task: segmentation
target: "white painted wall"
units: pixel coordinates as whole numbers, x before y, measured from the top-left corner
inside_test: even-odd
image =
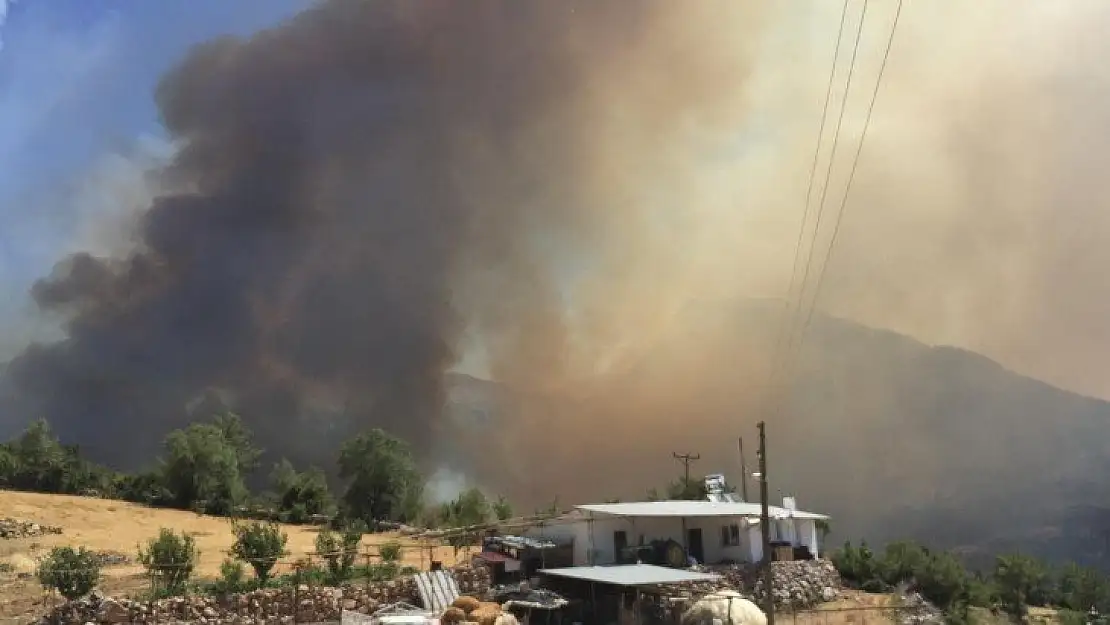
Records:
[[[674,540],[685,546],[684,529],[701,528],[705,562],[713,564],[726,560],[740,563],[757,561],[761,556],[759,526],[748,526],[741,517],[697,517],[684,519],[673,517],[599,517],[530,528],[520,533],[530,537],[546,539],[563,544],[573,542],[574,566],[614,564],[616,560],[614,533],[620,530],[626,531],[628,545],[648,544],[654,540]],[[722,539],[722,526],[739,525],[739,545],[726,545]]]

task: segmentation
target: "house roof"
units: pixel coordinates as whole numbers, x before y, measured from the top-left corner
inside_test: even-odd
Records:
[[[721,578],[716,574],[689,571],[645,564],[631,564],[629,565],[601,566],[588,566],[538,570],[542,574],[606,584],[626,586],[662,585],[716,580]]]
[[[674,501],[631,502],[606,504],[592,504],[577,506],[578,510],[602,515],[633,517],[759,517],[761,512],[759,503],[741,502],[719,502],[690,500]],[[798,519],[825,520],[829,518],[825,515],[788,509],[776,506],[769,506],[769,513],[772,519]]]

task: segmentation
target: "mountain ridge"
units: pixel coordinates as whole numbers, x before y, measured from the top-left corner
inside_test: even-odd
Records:
[[[874,542],[911,538],[939,547],[960,549],[977,557],[1015,548],[1056,559],[1071,559],[1107,567],[1109,550],[1099,547],[1103,525],[1110,537],[1110,509],[1104,515],[1097,503],[1110,494],[1110,486],[1088,476],[1106,474],[1110,402],[1070,391],[1014,371],[987,356],[956,346],[927,344],[897,332],[865,326],[845,319],[817,316],[799,359],[796,380],[781,421],[767,420],[773,494],[799,494],[802,507],[832,514],[837,538],[867,538]],[[596,488],[570,488],[575,498],[635,497],[676,470],[654,441],[644,447],[649,460],[617,461],[637,476],[618,493],[601,491],[621,480],[594,479]],[[688,440],[668,441],[671,446],[686,446],[708,458],[696,468],[704,474],[724,470],[736,482],[735,437],[706,437],[692,422]],[[513,391],[493,381],[452,373],[450,383],[489,391],[492,399],[483,408],[488,428],[502,427],[511,417]],[[740,308],[738,336],[720,349],[750,344],[767,324],[771,307],[750,304]],[[727,423],[737,436],[746,434],[759,415],[735,419],[706,418],[713,426]],[[702,315],[700,330],[713,334],[705,325],[710,315]],[[604,473],[604,463],[592,462],[598,475]]]

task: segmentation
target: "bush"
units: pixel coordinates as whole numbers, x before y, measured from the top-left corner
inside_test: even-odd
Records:
[[[1048,602],[1050,591],[1048,585],[1049,577],[1043,565],[1032,558],[1021,554],[999,556],[996,560],[993,577],[996,583],[1001,607],[1008,614],[1016,618],[1024,617],[1028,605],[1044,605]]]
[[[327,529],[321,529],[317,536],[315,543],[317,554],[324,558],[327,565],[329,579],[332,584],[338,584],[349,579],[358,554],[358,549],[363,533],[362,526],[355,524],[351,524],[339,535]]]
[[[265,584],[278,560],[286,554],[287,536],[276,523],[255,521],[250,523],[242,523],[232,522],[232,530],[236,537],[231,549],[231,556],[251,566],[260,584]]]
[[[167,528],[161,528],[158,537],[150,540],[145,551],[139,546],[138,559],[145,567],[157,585],[158,591],[171,595],[182,594],[200,556],[193,537],[183,533],[179,535]]]
[[[331,495],[323,472],[315,468],[311,468],[303,473],[297,472],[288,460],[283,460],[273,470],[271,478],[277,493],[277,506],[284,520],[293,523],[304,523],[319,515],[328,515],[334,507]]]
[[[832,554],[831,559],[843,579],[849,584],[870,592],[879,592],[885,587],[879,575],[880,566],[866,542],[861,543],[859,547],[853,547],[850,541],[845,543],[843,547]]]
[[[55,590],[68,600],[75,600],[91,592],[97,585],[100,575],[100,561],[96,554],[82,547],[76,550],[70,547],[56,547],[40,562],[37,576],[40,583],[44,588]]]
[[[252,587],[246,577],[246,571],[242,562],[226,559],[220,565],[220,576],[218,580],[208,585],[207,590],[210,594],[224,596],[248,590]]]
[[[402,553],[402,545],[396,541],[389,541],[379,545],[379,554],[383,562],[388,563],[395,563],[400,561]]]
[[[506,520],[512,517],[513,512],[511,504],[503,496],[499,496],[499,498],[491,505],[493,513],[497,520],[502,521]]]
[[[961,562],[954,556],[945,552],[933,553],[913,543],[904,542],[888,544],[881,557],[876,557],[864,542],[855,548],[848,541],[843,548],[832,554],[832,561],[845,581],[851,585],[869,592],[881,592],[902,584],[909,584],[926,599],[945,612],[947,620],[959,622],[966,620],[968,606],[972,604],[973,592],[976,598],[983,596],[986,590],[973,585],[973,579]]]

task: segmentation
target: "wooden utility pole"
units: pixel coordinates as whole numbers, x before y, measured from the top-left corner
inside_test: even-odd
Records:
[[[761,505],[760,518],[762,545],[762,567],[765,604],[764,608],[768,625],[774,625],[774,602],[771,542],[767,469],[765,423],[761,420],[757,425],[759,436],[758,458],[759,470],[759,478]]]
[[[690,482],[690,463],[700,459],[700,454],[679,454],[675,452],[672,452],[675,459],[676,459],[684,464],[684,479],[683,488],[687,489]]]
[[[744,451],[743,442],[743,438],[739,437],[738,442],[741,470],[741,494],[743,501],[748,502],[748,471]]]

